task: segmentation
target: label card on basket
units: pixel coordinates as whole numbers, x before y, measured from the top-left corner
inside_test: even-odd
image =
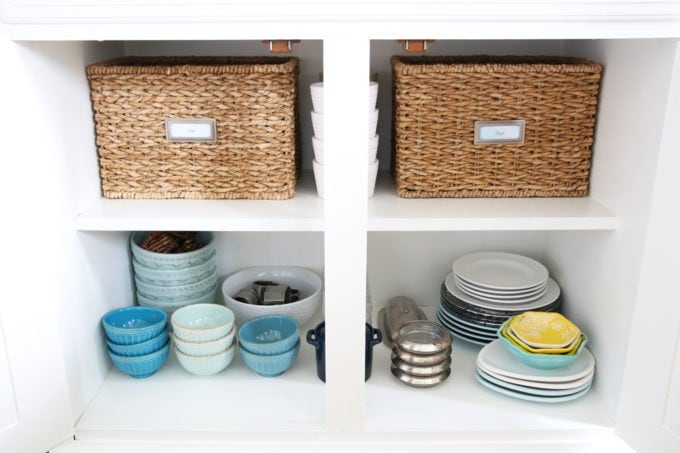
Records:
[[[166,139],[170,141],[183,142],[216,142],[216,119],[207,118],[205,119],[165,119],[166,135]]]
[[[491,144],[514,143],[524,143],[525,120],[499,120],[497,121],[475,121],[474,144]]]

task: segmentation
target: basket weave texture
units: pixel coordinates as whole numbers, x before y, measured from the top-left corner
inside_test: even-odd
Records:
[[[294,196],[300,160],[297,106],[298,82],[298,59],[275,57],[128,57],[90,65],[86,72],[90,84],[103,195],[108,198],[140,198],[157,199],[178,198],[201,199],[286,199]],[[201,119],[212,118],[216,120],[216,140],[212,142],[179,142],[166,140],[165,119]]]
[[[587,195],[599,82],[602,69],[600,65],[583,59],[555,57],[478,56],[420,57],[395,56],[391,60],[393,75],[393,175],[399,196],[409,198],[452,197],[574,197]],[[525,142],[516,144],[474,144],[474,122],[491,120],[525,120]]]

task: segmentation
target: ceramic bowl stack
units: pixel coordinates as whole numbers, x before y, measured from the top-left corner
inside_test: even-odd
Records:
[[[174,312],[171,318],[173,333],[174,351],[181,366],[187,371],[193,374],[203,376],[214,375],[225,369],[232,361],[235,351],[234,339],[235,335],[235,318],[233,312],[224,306],[216,304],[193,304],[179,309]]]
[[[415,320],[403,324],[392,340],[392,350],[390,370],[395,377],[409,386],[423,388],[435,386],[448,378],[451,371],[451,347],[452,339],[448,331],[442,325],[425,320]]]
[[[498,332],[499,339],[510,352],[519,360],[529,366],[542,369],[551,369],[565,366],[577,359],[587,342],[587,337],[578,327],[560,313],[540,312],[526,312],[519,315],[514,316],[504,323]]]
[[[548,271],[543,264],[523,255],[499,252],[476,252],[459,257],[452,264],[453,272],[448,275],[442,284],[440,292],[440,305],[437,315],[437,320],[450,330],[453,335],[471,343],[485,345],[497,339],[497,333],[502,324],[510,317],[528,311],[544,311],[551,312],[559,310],[561,302],[559,285],[549,276]]]
[[[517,355],[512,348],[502,341],[502,337],[481,348],[478,355],[476,378],[482,385],[494,391],[512,397],[535,402],[556,403],[574,400],[586,394],[591,386],[595,369],[595,361],[593,356],[585,346],[585,336],[572,355],[541,353],[534,353],[532,357]],[[555,346],[563,343],[547,344]],[[577,335],[575,341],[579,341]]]
[[[314,134],[312,138],[312,142],[314,153],[313,168],[318,196],[324,198],[324,167],[325,163],[324,152],[324,123],[323,90],[323,82],[311,83],[310,89],[312,98],[313,110],[311,113],[312,123]],[[377,157],[377,152],[379,140],[377,133],[377,128],[379,112],[376,108],[376,104],[378,92],[378,83],[371,81],[369,84],[369,94],[368,105],[369,113],[368,136],[368,150],[367,154],[368,176],[367,197],[373,197],[379,164]]]
[[[215,246],[212,234],[208,232],[135,232],[131,235],[130,242],[137,299],[139,305],[159,308],[170,315],[179,308],[193,304],[215,302],[217,287],[217,271]],[[163,250],[166,252],[152,251],[154,250]],[[181,251],[187,249],[191,251]]]
[[[102,317],[102,324],[105,332],[108,349],[108,353],[114,364],[119,370],[134,378],[146,378],[157,372],[164,364],[168,356],[169,346],[167,327],[167,314],[161,310],[149,307],[132,306],[120,308],[110,311]]]
[[[265,316],[249,320],[239,328],[239,347],[243,361],[248,367],[259,375],[265,377],[272,377],[279,376],[291,367],[297,357],[300,346],[300,335],[298,322],[294,318],[286,316]]]

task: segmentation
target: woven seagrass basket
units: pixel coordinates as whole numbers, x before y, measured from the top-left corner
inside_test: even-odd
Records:
[[[108,198],[138,198],[157,199],[178,198],[201,199],[286,199],[294,196],[300,160],[297,105],[298,83],[298,59],[275,57],[127,57],[87,66],[87,76],[90,84],[103,195]],[[169,132],[166,120],[179,122],[187,136],[178,137]],[[199,122],[195,130],[211,130],[209,139],[202,135],[196,140],[191,121]]]
[[[439,56],[413,57],[394,56],[391,60],[393,75],[393,138],[392,171],[399,196],[409,198],[455,197],[574,197],[587,195],[601,65],[583,59],[556,57]],[[500,125],[513,121],[510,131],[518,133],[521,122],[523,129],[523,141],[483,140],[475,132],[476,123],[490,125],[490,131],[500,134],[505,132]]]

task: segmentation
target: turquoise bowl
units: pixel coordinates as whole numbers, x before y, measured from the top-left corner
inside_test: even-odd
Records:
[[[163,348],[146,355],[129,357],[116,354],[109,350],[109,355],[116,367],[122,372],[134,378],[145,378],[151,376],[157,372],[165,363],[169,354],[170,347],[170,343],[168,340]]]
[[[582,342],[577,351],[573,355],[531,353],[524,350],[512,343],[503,336],[499,334],[498,336],[503,345],[518,359],[527,366],[539,369],[553,369],[566,366],[573,362],[579,356],[587,342],[587,336]]]
[[[183,253],[159,253],[150,251],[142,248],[141,245],[144,240],[152,232],[144,231],[140,231],[131,233],[130,240],[130,245],[133,256],[138,262],[147,267],[157,269],[175,270],[188,268],[202,264],[213,256],[215,252],[215,243],[212,233],[208,232],[198,232],[196,236],[197,241],[205,245],[199,249]]]
[[[250,353],[241,346],[239,348],[244,363],[252,370],[259,375],[265,377],[275,377],[281,375],[291,367],[297,357],[300,346],[300,341],[298,340],[297,344],[290,350],[281,354],[273,355],[261,355]]]
[[[241,326],[238,333],[239,343],[242,348],[251,353],[261,355],[275,355],[284,353],[294,348],[299,340],[299,326],[297,320],[288,316],[264,316],[250,320]]]
[[[165,312],[157,308],[137,306],[131,306],[111,310],[102,317],[102,323],[108,340],[116,344],[123,345],[130,345],[145,342],[157,336],[166,328],[168,316]]]
[[[107,344],[111,352],[121,356],[131,357],[140,356],[152,353],[160,349],[168,342],[169,336],[166,328],[158,335],[144,342],[130,345],[122,345],[114,343],[107,339]]]

